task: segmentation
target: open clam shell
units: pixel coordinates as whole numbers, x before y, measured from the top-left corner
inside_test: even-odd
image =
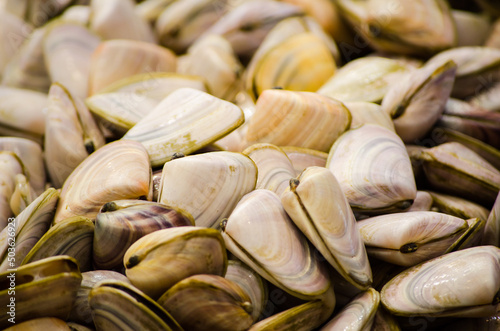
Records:
[[[154,330],[181,331],[183,330],[170,314],[153,300],[136,288],[124,282],[117,280],[104,280],[98,284],[90,291],[89,298],[89,303],[92,310],[92,315],[96,326],[98,330],[107,330],[114,331],[125,330],[129,331],[136,330]]]
[[[333,318],[333,319],[320,329],[321,331],[336,330],[344,330],[348,329],[355,330],[367,330],[371,329],[380,301],[380,294],[371,287],[367,291],[363,292],[357,296]]]
[[[262,143],[264,144],[256,144],[249,147],[244,150],[243,153],[249,156],[255,163],[258,169],[258,174],[256,186],[257,189],[266,189],[276,193],[279,197],[284,192],[291,178],[295,177],[295,171],[291,162],[283,151],[275,145]]]
[[[228,250],[270,282],[293,295],[306,300],[316,298],[326,292],[330,286],[330,280],[325,268],[313,253],[306,239],[288,217],[278,196],[269,190],[258,189],[246,195],[238,204],[227,221],[222,222],[223,236]],[[274,245],[267,245],[271,241]]]
[[[8,305],[12,302],[13,292],[9,287],[15,288],[15,304],[13,314],[17,323],[35,318],[44,317],[56,317],[64,320],[68,317],[82,279],[77,263],[74,259],[66,256],[59,256],[45,259],[22,266],[13,271],[10,270],[0,273],[0,302],[2,306],[11,311]],[[13,316],[10,316],[5,309],[5,313],[0,316],[0,327],[4,328],[13,324],[7,320]]]
[[[355,129],[351,129],[338,138],[330,150],[327,166],[333,173],[339,182],[352,208],[361,211],[371,212],[392,211],[401,211],[410,207],[416,196],[416,186],[409,157],[404,145],[400,138],[392,131],[377,125],[366,124]]]
[[[406,316],[430,315],[435,316],[483,317],[491,316],[497,311],[498,299],[498,291],[500,287],[500,279],[498,275],[500,268],[500,249],[492,246],[479,246],[451,253],[441,256],[409,269],[401,273],[386,284],[381,291],[381,300],[383,304],[392,314]]]
[[[108,144],[99,149],[84,160],[71,174],[65,182],[62,188],[60,202],[54,218],[54,224],[72,216],[82,216],[94,219],[102,205],[110,201],[122,199],[149,198],[152,194],[150,186],[151,180],[151,169],[147,152],[141,144],[133,141],[120,140]]]
[[[92,255],[95,266],[100,269],[119,270],[123,269],[123,258],[126,251],[135,241],[147,234],[158,230],[178,226],[185,226],[194,225],[194,219],[187,212],[155,202],[132,200],[120,200],[109,202],[104,205],[96,217]]]
[[[189,88],[182,88],[177,90],[164,99],[161,103],[124,135],[123,139],[138,141],[144,145],[149,154],[152,166],[160,166],[171,159],[174,153],[189,154],[205,146],[227,134],[242,124],[244,119],[242,110],[237,106],[201,91]]]
[[[290,187],[282,194],[281,199],[284,209],[297,226],[308,238],[313,245],[320,251],[322,255],[341,275],[358,288],[365,289],[371,285],[372,277],[370,266],[363,242],[356,226],[356,221],[349,205],[337,180],[329,169],[318,167],[310,167],[295,179],[290,180]]]
[[[23,265],[49,257],[53,256],[64,255],[72,257],[77,261],[81,272],[92,270],[92,245],[94,233],[94,223],[89,219],[82,217],[73,217],[55,225],[48,230],[38,241],[24,258],[21,265]]]
[[[262,92],[257,100],[255,113],[250,120],[246,136],[247,144],[262,143],[269,143],[279,146],[295,146],[328,152],[332,144],[342,133],[348,129],[351,122],[351,115],[348,109],[340,102],[312,92],[299,92],[274,89],[270,89]]]
[[[163,294],[158,300],[159,304],[172,315],[175,320],[185,329],[196,331],[206,330],[239,331],[247,330],[252,325],[253,321],[251,314],[253,310],[253,305],[245,291],[237,284],[232,281],[216,275],[195,275],[180,281]]]
[[[253,161],[245,155],[239,153],[225,152],[212,152],[175,159],[166,163],[163,168],[158,200],[162,203],[185,211],[191,214],[197,226],[206,227],[217,227],[221,219],[228,217],[240,199],[255,188],[257,180],[257,168]]]
[[[218,231],[214,229],[189,226],[164,229],[153,232],[141,238],[131,245],[124,255],[124,264],[126,268],[126,274],[130,281],[137,287],[153,298],[157,298],[177,282],[183,279],[196,274],[212,274],[224,276],[227,266],[227,259],[224,241]]]
[[[411,266],[444,254],[453,249],[455,244],[469,228],[468,223],[463,219],[445,214],[427,211],[411,212],[382,215],[358,221],[357,225],[368,254],[378,259],[402,266]]]

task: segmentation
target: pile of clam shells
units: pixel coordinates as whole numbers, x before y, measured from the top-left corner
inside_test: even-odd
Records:
[[[0,255],[0,328],[10,330],[181,330],[496,330],[500,328],[500,9],[499,1],[405,0],[0,0]]]

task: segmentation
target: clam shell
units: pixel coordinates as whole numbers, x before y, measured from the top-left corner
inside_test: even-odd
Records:
[[[77,263],[74,259],[66,256],[59,256],[38,261],[18,268],[14,271],[10,270],[0,273],[0,282],[2,285],[0,289],[0,304],[5,308],[11,302],[12,292],[9,288],[11,282],[15,283],[15,322],[18,323],[36,318],[47,317],[54,317],[64,320],[68,317],[82,279]],[[0,327],[3,328],[13,325],[7,320],[12,317],[5,313],[0,316]]]
[[[127,249],[137,240],[147,234],[158,230],[178,226],[183,226],[194,225],[194,220],[187,212],[154,202],[134,200],[121,200],[106,203],[96,216],[93,246],[92,254],[94,263],[98,269],[119,270],[123,269],[123,257]]]
[[[168,49],[151,43],[139,41],[118,39],[101,42],[92,55],[89,78],[89,95],[93,95],[113,83],[121,79],[138,74],[148,72],[172,72],[176,70],[176,56]]]
[[[46,132],[44,140],[45,158],[48,171],[50,175],[52,184],[57,188],[62,187],[63,183],[75,168],[91,153],[105,144],[103,136],[89,111],[85,106],[81,100],[76,97],[67,89],[58,83],[54,83],[49,92],[49,102],[46,123]]]
[[[374,103],[362,101],[352,101],[348,102],[345,102],[345,105],[351,114],[352,118],[350,128],[355,128],[364,124],[376,124],[384,127],[392,131],[395,131],[394,124],[390,116],[384,111],[380,105]]]
[[[384,306],[392,313],[396,315],[409,316],[427,315],[440,316],[477,317],[490,316],[496,312],[498,291],[500,287],[500,279],[497,274],[500,269],[500,249],[492,246],[479,246],[447,254],[406,270],[387,283],[381,291],[381,300]]]
[[[425,191],[417,191],[417,194],[415,199],[412,205],[408,211],[408,212],[419,211],[431,211],[431,210],[433,203],[433,198],[430,193],[429,193]]]
[[[458,197],[435,192],[428,191],[432,198],[433,202],[433,207],[444,213],[465,219],[475,218],[479,218],[484,221],[486,221],[489,214],[489,210],[480,205],[475,203]]]
[[[206,227],[217,227],[221,219],[228,217],[240,199],[255,188],[257,180],[257,168],[253,161],[248,157],[239,153],[225,152],[212,152],[175,159],[166,163],[163,168],[161,183],[158,200],[160,202],[187,212],[192,215],[197,226]]]
[[[351,120],[351,115],[348,109],[340,102],[315,93],[307,92],[298,92],[272,89],[263,91],[256,102],[256,110],[249,123],[246,138],[247,144],[262,143],[270,143],[279,146],[295,146],[327,152],[335,140],[349,127]]]
[[[24,258],[21,265],[23,265],[49,257],[53,256],[64,255],[72,257],[77,261],[81,272],[92,270],[92,245],[94,233],[94,223],[89,219],[81,217],[73,217],[55,225],[48,230],[38,241]]]
[[[500,246],[500,193],[499,193],[491,210],[487,219],[486,224],[484,230],[482,242],[483,245],[489,245]]]
[[[223,222],[222,233],[228,250],[258,273],[264,278],[280,288],[293,295],[306,300],[314,299],[326,292],[330,286],[330,281],[325,268],[313,253],[306,239],[293,224],[286,214],[277,195],[269,190],[257,189],[242,198],[227,221]],[[267,245],[271,241],[274,245]]]
[[[0,233],[0,258],[1,256],[0,272],[10,269],[13,269],[20,265],[22,261],[32,248],[45,233],[49,229],[59,197],[59,193],[53,188],[49,188],[39,196],[5,228]],[[12,249],[12,233],[15,228],[15,250]],[[12,252],[14,252],[14,259],[12,259]]]
[[[84,26],[88,26],[90,21],[91,7],[82,3],[86,1],[79,1],[83,4],[77,4],[67,8],[60,17],[65,21],[74,22],[80,24]]]
[[[285,146],[281,148],[286,154],[291,161],[297,176],[304,170],[308,167],[313,166],[325,167],[328,154],[326,153],[310,149],[291,146]]]
[[[15,216],[19,215],[24,209],[36,199],[36,194],[27,180],[25,175],[21,174],[17,174],[14,178],[15,182],[15,187],[9,202],[11,209]]]
[[[462,10],[451,10],[452,17],[455,23],[457,39],[457,47],[466,46],[479,46],[484,45],[492,29],[492,25],[488,16],[483,13],[480,14]]]
[[[380,301],[380,294],[372,288],[360,294],[355,298],[334,317],[333,319],[320,329],[320,331],[337,330],[344,330],[348,329],[357,330],[370,330],[374,320]]]
[[[129,331],[136,330],[155,330],[182,331],[182,329],[174,319],[165,310],[149,297],[136,288],[124,282],[113,280],[106,280],[101,282],[90,291],[89,298],[89,303],[92,310],[92,314],[97,330],[107,330],[114,331],[125,330]]]
[[[164,99],[161,103],[124,135],[123,139],[138,141],[144,145],[149,154],[152,166],[160,166],[172,158],[173,153],[189,154],[205,146],[227,134],[243,123],[243,114],[240,108],[231,103],[212,96],[204,92],[189,88],[182,88],[177,90]]]
[[[31,33],[31,27],[20,18],[6,10],[0,10],[0,28],[2,32],[0,38],[0,42],[3,46],[0,52],[0,79],[6,65],[18,50],[20,46],[25,39]],[[12,36],[16,36],[16,42],[13,43]]]
[[[176,0],[150,0],[148,1],[144,1],[139,3],[135,5],[135,10],[140,17],[145,21],[151,23],[155,23],[157,19],[165,8],[166,8]]]
[[[306,235],[309,240],[321,253],[324,258],[345,278],[352,284],[361,289],[366,289],[371,285],[372,276],[370,267],[362,239],[356,226],[356,221],[349,205],[336,178],[328,169],[319,167],[309,167],[295,179],[291,179],[289,188],[280,196],[284,209],[300,230]]]
[[[365,211],[376,212],[390,210],[394,211],[408,209],[416,196],[416,188],[410,161],[403,143],[399,137],[393,132],[377,125],[367,124],[357,128],[349,130],[336,140],[330,151],[327,166],[333,173],[337,179],[352,208]]]
[[[183,279],[196,274],[207,274],[224,275],[227,267],[227,257],[224,242],[219,232],[215,229],[185,226],[155,231],[141,238],[131,245],[124,255],[124,263],[128,279],[137,287],[153,298],[157,298],[177,282]]]
[[[15,181],[15,177],[22,174],[23,170],[23,165],[15,153],[12,152],[0,151],[0,180],[2,184],[0,187],[0,229],[3,229],[7,224],[7,219],[13,215],[13,211],[10,206],[9,203],[14,192],[16,183]]]
[[[88,79],[90,71],[91,58],[92,54],[100,42],[100,38],[95,35],[82,25],[75,23],[63,21],[51,24],[46,33],[43,44],[44,50],[44,57],[49,76],[53,82],[57,82],[65,87],[74,95],[80,98],[85,98],[88,93]]]
[[[248,296],[239,285],[229,280],[219,276],[213,275],[194,275],[178,282],[166,292],[158,299],[158,303],[169,312],[180,325],[187,330],[199,331],[204,330],[239,331],[247,330],[252,325],[253,321],[251,314],[253,306]]]
[[[256,186],[256,189],[266,189],[276,193],[279,197],[285,191],[291,178],[295,177],[295,171],[291,162],[283,151],[277,146],[270,144],[255,144],[244,150],[243,153],[247,155],[254,161],[258,169],[257,175],[258,174]]]
[[[103,0],[99,1],[90,1],[90,28],[104,39],[128,39],[142,41],[150,43],[156,43],[156,38],[149,24],[139,16],[135,9],[135,2],[131,0]]]
[[[429,211],[420,211],[382,215],[358,221],[357,225],[369,255],[384,261],[403,266],[411,266],[444,254],[450,251],[454,245],[469,228],[466,221],[457,217]]]
[[[33,319],[13,325],[3,330],[10,331],[34,331],[40,330],[63,331],[70,331],[72,330],[65,321],[58,318],[50,317],[44,317],[38,318]]]
[[[82,216],[94,219],[102,205],[110,201],[122,199],[133,199],[141,197],[151,197],[151,170],[147,152],[141,144],[131,141],[120,140],[108,144],[99,149],[84,160],[71,174],[65,182],[62,188],[60,201],[54,219],[54,224],[72,216]]]
[[[292,36],[270,49],[260,60],[256,65],[251,81],[251,86],[247,86],[247,89],[252,91],[256,99],[264,90],[279,86],[286,90],[301,91],[308,91],[313,92],[317,90],[335,73],[336,67],[335,61],[330,51],[325,43],[322,39],[311,32],[305,32]]]

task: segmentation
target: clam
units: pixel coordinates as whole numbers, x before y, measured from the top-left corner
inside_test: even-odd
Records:
[[[49,317],[42,317],[28,320],[11,326],[3,330],[14,331],[34,331],[40,330],[63,331],[70,331],[72,330],[65,321],[59,318]]]
[[[290,185],[281,196],[281,201],[286,212],[301,231],[306,235],[309,240],[338,272],[352,284],[361,289],[366,289],[371,285],[372,276],[370,267],[363,242],[356,225],[356,221],[349,205],[337,180],[330,170],[320,167],[309,167],[296,178],[290,180]]]
[[[66,21],[73,22],[80,24],[84,26],[88,26],[90,21],[91,8],[87,5],[83,4],[77,4],[67,8],[62,14],[61,18]]]
[[[54,224],[72,216],[82,216],[94,219],[102,205],[111,201],[121,199],[149,198],[152,194],[150,186],[151,180],[151,170],[147,153],[143,146],[139,143],[131,141],[120,140],[108,144],[99,149],[84,160],[69,176],[62,187],[61,198],[54,219]]]
[[[125,283],[130,284],[130,282],[124,275],[117,272],[105,270],[96,270],[92,271],[82,272],[82,281],[79,289],[69,317],[70,321],[81,323],[85,325],[93,325],[93,321],[92,312],[89,303],[89,295],[94,286],[95,286],[102,281],[115,280]]]
[[[1,78],[6,65],[18,50],[25,39],[31,32],[31,27],[20,18],[2,8],[0,11],[0,26],[3,33],[0,36],[0,41],[3,46],[0,52],[0,78]],[[16,36],[16,42],[12,42],[12,36]]]
[[[243,123],[243,114],[240,108],[233,104],[197,90],[189,88],[181,88],[172,93],[161,102],[155,108],[124,135],[123,139],[141,142],[148,152],[152,166],[161,166],[172,158],[173,153],[182,153],[186,155],[206,146],[230,132]]]
[[[479,203],[486,206],[492,205],[500,189],[500,172],[473,151],[458,143],[451,142],[439,145],[433,148],[424,150],[420,157],[423,162],[424,170],[428,181],[432,187]]]
[[[492,25],[489,17],[484,13],[476,13],[460,10],[455,10],[451,9],[451,14],[455,23],[457,39],[457,47],[466,46],[479,46],[484,45],[490,33]]]
[[[163,294],[157,301],[164,309],[170,313],[173,317],[184,329],[196,331],[203,330],[214,330],[241,331],[246,330],[252,325],[253,321],[252,315],[253,305],[250,298],[240,286],[232,281],[216,275],[195,275],[180,281]]]
[[[308,167],[313,166],[325,167],[328,154],[326,153],[310,149],[291,146],[284,146],[280,148],[286,153],[286,154],[292,163],[297,175],[298,175],[304,170]]]
[[[500,246],[500,193],[499,193],[492,208],[488,217],[486,223],[484,230],[482,242],[483,245],[489,245]]]
[[[293,295],[306,300],[316,299],[327,292],[330,286],[330,280],[325,267],[313,253],[306,239],[293,224],[287,215],[278,196],[269,190],[257,189],[242,198],[228,219],[221,224],[223,237],[228,250],[270,282]],[[274,245],[268,245],[271,241]]]
[[[175,159],[166,163],[163,168],[158,200],[162,203],[185,211],[191,214],[197,226],[206,227],[217,227],[221,219],[228,217],[240,199],[255,188],[257,180],[257,168],[251,158],[239,153],[225,152],[212,152]]]
[[[384,127],[392,131],[395,131],[394,124],[390,115],[385,112],[383,108],[379,105],[371,102],[361,101],[349,101],[344,104],[351,114],[352,118],[350,128],[355,128],[363,124],[376,124]]]
[[[424,55],[429,55],[456,45],[456,32],[448,2],[439,0],[427,1],[422,0],[410,2],[371,0],[367,1],[351,0],[341,0],[337,3],[342,14],[367,41],[377,50],[401,54]]]
[[[153,300],[136,288],[124,282],[117,280],[104,280],[92,288],[89,295],[89,303],[97,330],[108,330],[113,331],[124,330],[128,331],[139,330],[154,330],[181,331],[183,330],[168,312],[167,312]]]
[[[361,293],[356,297],[345,307],[330,321],[320,329],[321,331],[334,330],[344,330],[348,329],[353,330],[367,330],[371,329],[380,301],[380,294],[372,288],[370,288],[366,291]]]
[[[458,217],[465,219],[478,218],[486,222],[489,214],[489,210],[482,206],[478,204],[458,197],[431,191],[427,191],[430,195],[433,201],[432,203],[433,207],[441,212]]]
[[[268,286],[258,274],[242,262],[238,260],[228,260],[228,267],[224,277],[229,280],[240,286],[243,291],[247,294],[250,300],[252,307],[251,315],[254,322],[258,320],[263,312],[268,300]]]
[[[205,34],[216,34],[221,35],[227,39],[231,44],[234,50],[239,57],[250,58],[261,43],[269,31],[279,22],[287,17],[302,16],[303,13],[299,7],[278,1],[259,0],[257,1],[243,1],[229,11],[210,27],[206,30]]]
[[[178,72],[184,74],[199,76],[204,78],[210,91],[213,96],[230,101],[233,101],[237,93],[242,89],[241,78],[243,67],[239,60],[236,57],[229,42],[219,35],[208,35],[198,40],[189,48],[187,54],[179,60],[179,65]]]
[[[227,257],[224,242],[219,232],[214,229],[188,226],[158,230],[146,235],[131,245],[124,255],[124,264],[126,268],[126,275],[132,284],[143,291],[154,299],[159,297],[172,286],[183,279],[196,274],[212,274],[221,276],[225,274],[227,266]]]
[[[72,257],[77,261],[81,272],[92,270],[92,245],[94,233],[94,223],[89,219],[82,217],[72,217],[51,227],[38,241],[24,258],[22,261],[22,265],[53,256],[64,255]]]
[[[92,54],[100,42],[100,38],[95,35],[82,25],[76,23],[60,21],[52,24],[48,28],[43,43],[44,57],[49,76],[53,82],[57,82],[64,86],[74,95],[81,98],[85,98],[88,93],[88,81]]]
[[[450,95],[453,85],[457,67],[451,60],[443,64],[426,66],[409,73],[400,81],[390,87],[383,99],[382,104],[382,109],[392,117],[396,131],[405,143],[410,143],[422,138],[432,127],[444,110],[445,105]]]
[[[91,114],[80,99],[62,85],[54,82],[49,92],[49,101],[44,141],[46,165],[53,185],[58,188],[61,187],[66,179],[71,173],[88,155],[105,144],[103,136],[96,124]]]
[[[417,191],[417,194],[415,199],[412,205],[408,211],[408,212],[417,211],[431,211],[431,210],[433,203],[433,198],[429,192],[423,191]]]
[[[104,39],[128,39],[142,41],[150,43],[154,43],[156,40],[155,36],[151,28],[147,22],[141,18],[135,10],[135,2],[131,0],[102,0],[98,1],[90,1],[90,28]]]
[[[32,248],[45,233],[48,230],[54,214],[59,195],[58,191],[53,188],[49,188],[38,197],[6,227],[0,233],[0,257],[1,261],[0,268],[0,272],[20,266],[22,261]],[[12,237],[14,231],[15,229],[15,238]],[[14,239],[14,248],[11,240]]]
[[[270,144],[255,144],[245,149],[242,153],[249,156],[255,163],[258,170],[258,175],[255,189],[266,189],[276,193],[279,197],[284,192],[291,178],[295,177],[295,170],[291,162],[283,151],[277,146]]]
[[[381,292],[381,302],[392,314],[404,316],[414,316],[425,315],[429,316],[486,317],[496,313],[498,302],[498,291],[500,287],[500,279],[498,275],[500,268],[500,249],[492,246],[480,246],[466,249],[441,256],[409,269],[399,274],[385,285]]]
[[[0,289],[0,302],[5,312],[0,318],[0,327],[4,328],[13,325],[8,319],[14,317],[15,322],[18,323],[36,318],[45,317],[52,317],[64,320],[68,317],[82,279],[77,263],[74,259],[66,256],[59,256],[45,259],[27,265],[21,266],[14,270],[3,271],[0,275],[0,282],[2,285]],[[12,302],[11,298],[15,298],[15,302],[13,311],[8,305]],[[8,314],[9,310],[13,314]]]
[[[105,203],[95,218],[95,230],[93,233],[93,248],[92,252],[94,265],[99,269],[120,270],[123,268],[123,257],[127,249],[137,240],[147,234],[161,229],[179,226],[185,226],[194,225],[194,220],[187,212],[154,202],[135,200],[120,200]]]
[[[164,9],[168,7],[172,3],[176,0],[150,0],[148,1],[143,1],[135,5],[135,10],[140,17],[145,21],[151,23],[155,23],[158,18]]]
[[[15,216],[19,215],[24,209],[36,199],[36,194],[27,180],[25,175],[21,174],[17,174],[14,178],[15,183],[15,187],[9,202],[10,207]]]
[[[347,63],[342,67],[317,90],[317,93],[339,100],[343,102],[356,101],[374,102],[377,103],[381,101],[393,82],[398,82],[405,73],[412,71],[411,66],[402,61],[375,56],[357,59]]]
[[[330,151],[327,166],[333,173],[339,182],[352,208],[359,211],[379,213],[385,211],[401,211],[410,207],[416,196],[416,189],[410,159],[402,141],[395,133],[378,125],[365,124],[357,128],[349,130],[337,139]]]
[[[186,0],[184,1],[173,1],[160,12],[155,24],[155,29],[162,45],[171,49],[177,53],[183,53],[196,41],[201,39],[200,36],[208,29],[227,11],[228,5],[228,0],[222,0],[215,4],[209,0]]]
[[[348,109],[340,102],[312,92],[298,92],[275,89],[263,91],[257,100],[255,113],[250,120],[246,136],[247,144],[262,143],[269,143],[279,146],[295,146],[327,152],[335,140],[349,127],[351,120],[351,115]]]
[[[358,228],[369,255],[384,261],[403,266],[411,266],[447,253],[452,250],[457,242],[465,234],[469,227],[466,221],[457,217],[429,211],[411,212],[382,215],[358,221]]]
[[[15,180],[15,176],[23,174],[23,163],[19,159],[15,153],[3,151],[0,154],[0,179],[2,184],[0,188],[0,227],[2,230],[7,224],[7,220],[13,214],[13,210],[11,210],[9,203],[14,192],[16,183]]]
[[[113,83],[121,79],[137,74],[149,72],[172,72],[176,70],[176,64],[177,60],[175,54],[169,49],[147,42],[131,40],[114,39],[101,42],[94,52],[91,59],[89,78],[89,95],[93,95]]]

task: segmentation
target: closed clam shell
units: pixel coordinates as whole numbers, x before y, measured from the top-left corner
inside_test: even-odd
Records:
[[[304,32],[291,37],[272,48],[264,55],[256,65],[252,80],[251,86],[246,87],[253,92],[255,97],[261,94],[264,90],[279,86],[286,90],[301,91],[308,91],[313,92],[317,90],[335,73],[336,67],[335,61],[324,41],[313,33],[309,32]]]
[[[88,80],[90,69],[91,58],[92,54],[100,42],[100,38],[92,33],[84,26],[76,23],[61,21],[51,25],[46,33],[43,44],[44,48],[44,57],[47,69],[52,82],[57,82],[67,88],[71,93],[80,98],[85,98],[88,93]]]
[[[355,209],[372,212],[404,210],[410,207],[416,195],[416,189],[410,159],[402,141],[394,132],[377,125],[366,124],[355,129],[351,129],[338,138],[330,150],[327,166],[333,173],[339,182],[344,193],[351,206]]]
[[[500,268],[500,249],[493,246],[479,246],[447,254],[408,269],[395,277],[384,286],[381,292],[381,300],[383,304],[392,314],[406,316],[430,315],[437,316],[482,317],[490,316],[496,312],[498,301],[498,291],[500,287],[500,279],[498,275]]]
[[[187,212],[154,202],[135,200],[120,200],[109,202],[104,205],[96,216],[94,237],[92,254],[95,266],[100,269],[119,270],[123,269],[123,257],[127,249],[137,240],[147,234],[161,229],[178,226],[183,226],[194,225],[194,220]]]
[[[150,43],[155,43],[156,39],[152,29],[145,20],[142,19],[135,10],[135,2],[131,0],[103,0],[99,1],[90,1],[90,28],[104,39],[128,39],[142,41]]]
[[[183,330],[168,312],[167,312],[153,300],[136,288],[124,282],[117,280],[104,280],[94,286],[89,295],[89,303],[97,330],[108,330],[112,331],[125,330],[129,331],[136,330],[154,330],[181,331]]]
[[[304,170],[308,167],[313,166],[325,167],[328,154],[326,153],[310,149],[291,146],[284,146],[280,148],[285,152],[292,163],[297,175],[298,175]]]
[[[72,216],[82,216],[94,219],[102,205],[107,202],[120,199],[131,199],[150,196],[151,169],[147,152],[141,144],[132,141],[120,140],[108,144],[99,149],[84,160],[71,174],[65,182],[62,188],[60,201],[54,219],[54,224]]]
[[[92,245],[94,234],[94,223],[89,219],[82,217],[72,217],[51,227],[38,241],[24,258],[22,262],[23,265],[49,257],[53,256],[62,255],[71,256],[77,261],[81,272],[92,270]]]
[[[330,170],[320,167],[309,167],[297,177],[291,180],[289,188],[282,194],[281,199],[284,209],[297,226],[335,269],[352,284],[361,289],[366,289],[371,285],[372,279],[371,271],[364,245],[356,225],[356,220],[337,180]]]
[[[348,329],[357,330],[371,329],[380,301],[380,294],[371,287],[367,291],[363,292],[357,296],[333,318],[333,319],[320,329],[321,331],[336,330],[344,330]]]
[[[428,211],[411,212],[382,215],[358,221],[357,225],[369,255],[384,261],[403,266],[411,266],[444,254],[450,251],[454,245],[469,228],[467,222],[463,219],[445,214]]]
[[[58,318],[50,317],[42,317],[28,320],[11,326],[3,330],[14,331],[33,331],[41,330],[64,331],[70,331],[72,330],[65,321]]]
[[[158,230],[137,240],[126,252],[124,256],[124,264],[126,268],[126,274],[132,284],[140,289],[153,298],[157,298],[177,282],[192,275],[199,274],[207,274],[224,275],[227,267],[227,257],[224,242],[219,232],[215,229],[187,226]]]
[[[270,282],[293,295],[306,300],[317,298],[326,292],[330,286],[330,281],[324,265],[319,262],[313,253],[306,239],[295,226],[287,215],[278,196],[273,192],[261,189],[257,189],[242,198],[227,221],[222,222],[223,236],[228,250]],[[271,241],[274,245],[267,245]]]
[[[284,192],[291,178],[295,177],[295,171],[291,162],[283,151],[275,145],[262,143],[263,144],[255,144],[245,149],[243,153],[249,156],[256,164],[258,171],[256,189],[266,189],[276,193],[279,197]]]
[[[8,269],[13,269],[20,265],[22,261],[32,248],[46,232],[49,228],[58,202],[59,192],[53,188],[49,188],[39,196],[5,228],[0,233],[0,256],[1,260],[0,269],[0,273]],[[15,237],[16,238],[12,238],[13,230],[15,230]],[[14,247],[12,240],[14,239]]]
[[[500,172],[474,152],[459,143],[452,142],[440,145],[423,151],[421,157],[423,161],[425,174],[432,187],[479,203],[485,206],[492,206],[500,188]]]
[[[124,135],[123,139],[138,141],[144,145],[149,154],[152,166],[160,166],[172,158],[173,154],[177,152],[187,155],[205,146],[227,134],[242,124],[244,119],[242,110],[238,106],[205,93],[191,88],[181,88],[172,93],[161,102],[155,108]]]
[[[89,111],[80,99],[73,94],[65,87],[57,83],[53,83],[49,92],[49,101],[46,122],[46,133],[44,138],[45,158],[48,171],[50,175],[52,184],[58,188],[62,187],[65,180],[78,165],[91,153],[105,144],[103,136]]]
[[[163,168],[158,200],[162,203],[185,211],[191,214],[197,226],[206,227],[217,227],[221,219],[228,217],[240,199],[255,188],[257,180],[257,168],[253,161],[245,155],[239,153],[225,152],[212,152],[175,159],[166,163]]]
[[[256,272],[239,260],[228,260],[228,267],[224,277],[239,285],[248,296],[252,305],[252,310],[251,315],[254,322],[258,320],[263,312],[268,299],[268,288],[267,284]]]
[[[272,89],[263,91],[257,100],[256,110],[249,123],[246,138],[247,144],[262,143],[270,143],[279,146],[295,146],[327,152],[335,140],[349,127],[351,120],[351,115],[348,109],[339,101],[311,92],[300,92]]]
[[[450,95],[453,85],[457,68],[456,64],[450,60],[442,64],[425,66],[409,73],[398,82],[390,87],[382,102],[382,109],[393,118],[395,129],[404,142],[411,143],[423,137],[432,127],[444,110],[447,101]]]
[[[232,281],[216,275],[195,275],[180,281],[163,294],[158,300],[159,304],[173,316],[173,317],[184,329],[196,331],[203,330],[222,330],[232,331],[247,330],[253,322],[251,314],[253,309],[253,305],[249,297],[238,284]]]
[[[14,321],[18,323],[36,318],[45,317],[54,317],[64,320],[68,317],[82,279],[77,262],[73,259],[67,256],[59,256],[45,259],[38,261],[19,267],[14,271],[10,270],[0,273],[0,302],[3,307],[8,307],[14,294],[15,298]],[[0,319],[0,327],[4,328],[13,325],[7,320],[13,316],[10,316],[5,309]],[[9,287],[15,287],[15,295],[12,291]]]
[[[113,83],[121,79],[137,74],[148,72],[171,72],[176,70],[176,56],[168,49],[151,43],[132,40],[115,39],[101,42],[92,55],[89,78],[89,95],[93,95]]]

